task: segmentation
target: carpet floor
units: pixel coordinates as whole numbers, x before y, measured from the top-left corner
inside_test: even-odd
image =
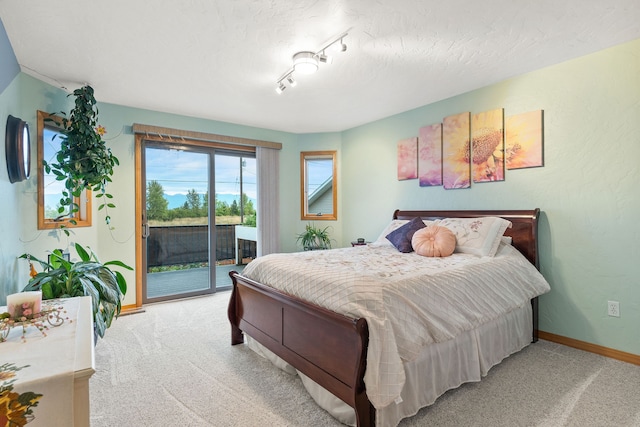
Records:
[[[96,372],[90,380],[91,427],[120,426],[150,427],[169,426],[192,427],[209,426],[338,426],[342,425],[314,403],[297,377],[287,374],[242,345],[230,346],[230,327],[225,313],[230,292],[221,292],[210,296],[149,305],[145,312],[119,317],[96,346]],[[400,427],[417,426],[531,426],[544,427],[567,426],[640,427],[640,367],[542,340],[495,366],[481,382],[466,384],[441,396],[436,403],[400,423]]]

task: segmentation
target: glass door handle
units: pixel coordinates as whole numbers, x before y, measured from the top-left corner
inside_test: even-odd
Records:
[[[148,223],[144,223],[146,224],[143,224],[143,228],[142,237],[144,239],[148,238],[150,234],[150,231]]]

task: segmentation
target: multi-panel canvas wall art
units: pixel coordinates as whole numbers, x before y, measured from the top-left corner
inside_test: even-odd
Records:
[[[397,146],[397,174],[398,180],[416,179],[418,176],[418,166],[417,153],[418,155],[417,137],[409,138],[398,141]]]
[[[442,124],[439,123],[423,127],[419,129],[418,144],[418,174],[420,186],[442,186]]]
[[[471,146],[472,158],[472,174],[474,183],[498,181],[504,181],[504,116],[503,109],[497,109],[472,115],[471,122],[471,128],[472,142]]]
[[[466,112],[446,117],[443,120],[442,140],[443,142],[443,160],[442,164],[443,170],[443,185],[445,189],[470,188],[470,113]]]
[[[508,117],[506,118],[506,166],[508,170],[535,167],[540,167],[544,165],[543,158],[543,110],[537,110]]]
[[[445,117],[442,122],[419,128],[418,137],[407,138],[397,142],[397,180],[419,179],[420,187],[442,186],[446,189],[470,188],[472,181],[476,183],[505,181],[505,170],[527,168],[543,166],[543,110],[538,110],[504,118],[504,109],[500,108],[475,114],[467,112]]]

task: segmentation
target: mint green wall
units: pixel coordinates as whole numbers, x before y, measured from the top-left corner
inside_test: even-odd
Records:
[[[0,182],[0,195],[4,208],[3,219],[0,223],[0,266],[2,273],[0,277],[0,304],[4,303],[4,297],[23,288],[29,279],[27,265],[24,260],[16,260],[19,255],[28,251],[41,240],[47,238],[49,232],[36,230],[36,212],[37,202],[35,165],[36,161],[36,145],[31,145],[31,176],[29,180],[11,184],[8,178],[6,166],[1,167]],[[23,74],[19,73],[0,94],[0,134],[5,135],[6,117],[10,114],[26,121],[30,128],[31,141],[35,141],[37,129],[36,118],[36,110],[57,111],[56,109],[50,110],[56,105],[63,106],[66,100],[62,92]],[[5,165],[5,145],[3,142],[0,146],[0,164]],[[88,230],[83,230],[79,236],[92,232]],[[57,242],[55,247],[59,247]]]
[[[290,191],[295,191],[297,195],[297,205],[295,209],[297,225],[295,234],[292,239],[288,235],[284,237],[287,241],[283,248],[284,251],[302,250],[300,246],[291,246],[291,243],[296,243],[296,235],[303,229],[305,224],[312,223],[316,226],[322,228],[329,227],[328,231],[331,239],[333,248],[349,245],[350,240],[348,235],[343,236],[342,223],[343,223],[344,207],[341,188],[342,184],[342,176],[341,172],[344,168],[342,164],[342,137],[341,133],[317,133],[313,134],[303,134],[298,136],[298,147],[296,160],[298,164],[295,175],[288,164],[285,169],[288,171],[286,176],[292,176],[289,180]],[[300,227],[301,208],[300,187],[300,152],[305,151],[325,151],[328,150],[336,150],[337,174],[336,186],[338,193],[337,220],[307,221],[302,221],[302,227]]]
[[[640,261],[640,77],[640,39],[632,42],[511,79],[500,83],[343,132],[342,165],[343,235],[350,236],[362,235],[373,240],[389,220],[394,209],[497,209],[542,208],[540,235],[541,270],[552,286],[552,291],[540,299],[540,328],[545,331],[640,355]],[[545,167],[506,171],[505,182],[476,184],[469,189],[445,190],[440,187],[420,188],[416,180],[398,182],[396,178],[396,141],[417,135],[418,127],[441,122],[443,117],[467,111],[475,113],[503,107],[507,116],[539,109],[544,110]],[[607,300],[620,301],[621,318],[607,317]]]
[[[295,183],[290,179],[282,179],[280,194],[283,216],[282,232],[285,250],[295,250],[295,235],[304,228],[299,218],[299,210],[288,208],[299,206],[299,194],[290,190],[295,186],[299,175],[297,161],[290,160],[299,158],[298,135],[269,130],[119,106],[99,102],[100,122],[108,130],[105,138],[121,164],[116,169],[109,190],[117,207],[110,211],[112,230],[105,225],[103,212],[93,209],[93,226],[89,228],[75,228],[69,238],[58,230],[50,231],[37,230],[36,145],[32,143],[32,155],[31,180],[10,185],[5,166],[0,179],[0,195],[8,210],[0,224],[0,266],[2,270],[0,286],[0,305],[6,295],[22,289],[29,279],[26,261],[16,259],[21,254],[27,252],[45,259],[49,251],[55,248],[69,248],[75,241],[92,248],[103,261],[118,259],[130,265],[135,265],[135,193],[134,136],[131,130],[132,124],[136,123],[279,142],[284,144],[280,154],[286,167],[282,168],[283,177],[295,176]],[[20,117],[30,124],[32,141],[36,141],[36,110],[51,112],[69,111],[73,98],[68,98],[67,93],[20,72],[0,96],[0,118],[10,114]],[[123,304],[135,304],[135,291],[129,291]],[[130,288],[134,288],[135,273],[125,272]],[[4,143],[0,155],[4,158]],[[0,130],[4,132],[4,121]]]
[[[543,211],[540,230],[541,269],[554,290],[541,298],[541,330],[640,355],[640,265],[637,258],[639,236],[640,200],[638,194],[640,146],[640,40],[508,80],[501,83],[339,133],[299,135],[100,103],[100,121],[108,129],[107,140],[120,160],[111,189],[118,207],[112,213],[114,230],[108,231],[99,212],[94,210],[94,227],[75,230],[71,237],[36,229],[35,144],[32,149],[32,179],[10,185],[5,167],[0,174],[0,195],[6,208],[0,226],[0,305],[5,295],[21,289],[29,278],[26,263],[15,258],[26,251],[45,256],[47,250],[77,241],[94,248],[103,260],[120,259],[134,265],[134,169],[132,123],[137,123],[282,142],[280,178],[281,234],[283,252],[296,250],[295,238],[307,221],[300,221],[299,151],[338,149],[338,221],[330,221],[337,246],[346,246],[356,237],[376,238],[395,209],[511,209],[540,207]],[[416,135],[420,126],[441,122],[443,117],[466,111],[474,113],[502,107],[506,116],[543,108],[545,112],[545,168],[507,171],[505,182],[478,184],[462,191],[419,187],[416,181],[396,181],[396,141]],[[0,93],[0,136],[3,132],[8,113],[28,121],[35,141],[36,111],[68,111],[70,103],[63,91],[20,73]],[[621,318],[611,318],[606,315],[606,300],[620,300]],[[135,304],[135,295],[130,291],[124,304]],[[4,158],[4,144],[0,144],[0,157]]]

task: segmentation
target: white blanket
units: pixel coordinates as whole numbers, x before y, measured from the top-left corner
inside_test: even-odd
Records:
[[[463,331],[469,330],[526,304],[533,298],[548,291],[549,285],[539,272],[513,247],[503,244],[494,258],[457,253],[445,258],[426,258],[413,253],[404,254],[391,247],[362,246],[351,248],[283,254],[273,254],[257,258],[244,269],[242,275],[347,316],[367,319],[370,336],[365,377],[368,398],[377,409],[399,400],[405,380],[403,361],[413,360],[423,347],[431,343],[447,341]]]

